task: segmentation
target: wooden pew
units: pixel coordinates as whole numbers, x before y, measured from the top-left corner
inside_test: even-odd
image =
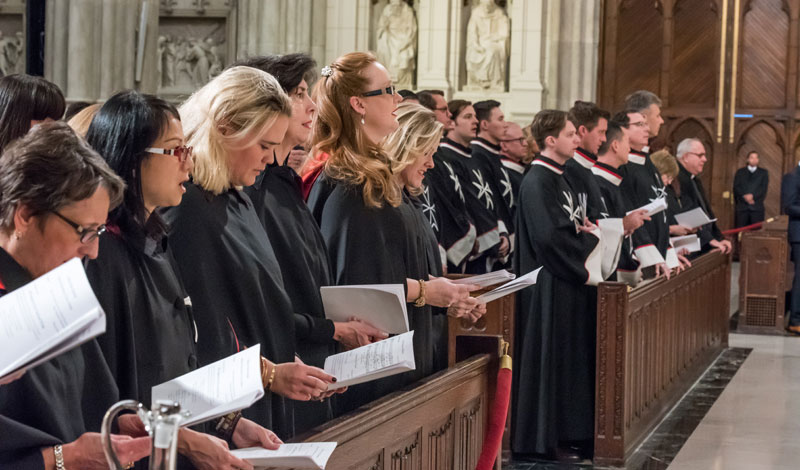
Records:
[[[600,465],[623,465],[626,458],[656,426],[728,344],[730,274],[730,256],[711,252],[693,261],[693,267],[669,280],[661,279],[643,285],[629,292],[626,285],[618,283],[602,283],[598,290],[597,351],[594,463]]]
[[[484,437],[488,411],[496,385],[500,338],[495,336],[463,342],[458,354],[466,355],[472,352],[487,352],[462,361],[405,389],[396,392],[294,438],[292,442],[336,441],[339,445],[329,461],[327,468],[333,470],[473,470],[477,463]]]

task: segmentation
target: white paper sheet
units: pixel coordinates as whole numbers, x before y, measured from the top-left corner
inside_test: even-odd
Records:
[[[701,244],[699,239],[697,235],[692,234],[690,235],[675,237],[671,237],[670,240],[677,253],[684,249],[688,250],[691,253],[696,252],[701,250]]]
[[[233,450],[230,452],[238,458],[246,461],[258,468],[262,467],[280,469],[315,470],[324,470],[329,459],[337,446],[337,442],[315,442],[309,443],[282,444],[278,450],[268,450],[260,447],[256,447]]]
[[[716,221],[716,219],[709,219],[707,215],[702,208],[698,207],[689,211],[677,214],[675,216],[676,221],[681,225],[687,228],[692,229],[702,227],[702,226]]]
[[[482,288],[484,288],[511,280],[515,279],[516,275],[506,270],[499,270],[493,272],[452,280],[453,283],[460,284],[471,284],[478,285]]]
[[[264,395],[261,377],[260,345],[255,345],[243,351],[152,388],[152,399],[154,404],[159,400],[166,400],[180,403],[182,411],[187,411],[192,414],[181,426],[189,426],[249,407]]]
[[[31,368],[81,344],[105,332],[106,322],[105,314],[99,304],[86,277],[84,269],[79,259],[75,258],[0,299],[0,378],[20,370]]]
[[[503,285],[481,295],[476,298],[479,300],[488,303],[534,284],[537,282],[538,275],[542,268],[541,267]]]
[[[337,382],[329,385],[327,390],[333,390],[347,386],[366,382],[411,370],[415,370],[415,364],[413,348],[413,331],[396,336],[348,351],[330,356],[325,360],[324,367],[325,372],[337,378]]]
[[[320,288],[326,318],[333,321],[346,322],[352,317],[356,317],[389,334],[401,334],[409,331],[405,290],[403,284],[382,284],[378,285],[365,285],[333,286]]]
[[[667,209],[667,203],[665,198],[661,197],[656,199],[645,205],[637,209],[632,210],[627,212],[626,215],[636,211],[643,210],[647,210],[647,215],[651,217]]]

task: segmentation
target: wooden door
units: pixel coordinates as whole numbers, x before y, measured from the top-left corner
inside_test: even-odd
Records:
[[[694,136],[704,142],[710,158],[701,177],[710,195],[714,209],[723,229],[733,226],[732,182],[735,171],[743,166],[746,153],[753,149],[761,153],[761,165],[770,172],[770,185],[766,205],[768,217],[779,213],[780,177],[795,164],[800,156],[796,104],[800,89],[797,85],[799,0],[605,0],[602,24],[598,102],[608,109],[619,111],[628,93],[640,89],[647,89],[661,96],[665,124],[650,148],[668,147],[673,153],[681,139]]]

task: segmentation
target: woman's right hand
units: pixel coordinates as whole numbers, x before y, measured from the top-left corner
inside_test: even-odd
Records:
[[[103,449],[100,433],[85,433],[76,440],[62,446],[64,462],[64,467],[70,469],[95,470],[107,470],[108,466]],[[111,439],[114,450],[121,464],[125,465],[139,460],[149,455],[151,448],[151,437],[142,437],[134,438],[127,436],[112,434]],[[52,448],[46,448],[43,452],[46,462],[54,457]],[[45,468],[50,468],[46,465]]]
[[[299,401],[307,401],[324,395],[327,390],[328,384],[335,382],[335,378],[317,367],[309,366],[300,362],[276,364],[277,368],[271,390],[272,392],[287,398]]]
[[[178,443],[178,452],[189,459],[195,468],[199,470],[215,470],[219,469],[228,470],[235,470],[239,469],[248,470],[253,470],[253,466],[249,463],[236,457],[230,452],[229,447],[226,441],[210,435],[194,431],[183,427],[179,432]]]
[[[481,289],[479,285],[463,284],[455,284],[448,279],[443,277],[432,277],[426,284],[426,303],[433,306],[440,307],[449,307],[461,301],[468,299],[470,292]]]
[[[388,334],[374,327],[368,323],[353,317],[347,322],[334,322],[334,326],[335,330],[333,339],[342,344],[344,348],[349,350],[388,338]]]
[[[694,231],[684,226],[678,224],[676,225],[669,225],[669,232],[671,236],[683,236],[688,235],[695,232]]]

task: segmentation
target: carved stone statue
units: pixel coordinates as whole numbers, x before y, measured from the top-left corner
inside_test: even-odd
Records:
[[[25,59],[24,38],[22,33],[18,32],[12,37],[5,37],[0,30],[0,76],[3,76],[16,73],[25,73]]]
[[[482,90],[503,91],[505,85],[506,67],[509,51],[510,23],[506,13],[491,0],[480,0],[480,4],[473,7],[467,29],[466,67],[467,71],[467,90]]]
[[[394,84],[400,88],[412,88],[417,48],[417,24],[413,8],[402,0],[390,0],[389,4],[385,6],[379,19],[376,30],[377,34],[377,55],[380,62],[385,65],[392,76]]]

